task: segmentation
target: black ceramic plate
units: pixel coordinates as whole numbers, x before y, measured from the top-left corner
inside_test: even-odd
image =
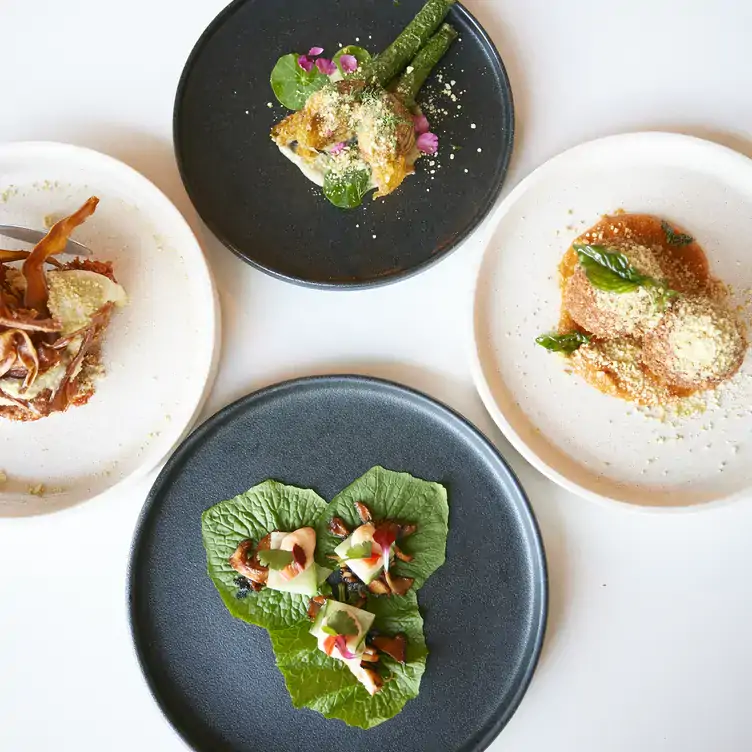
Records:
[[[422,0],[236,0],[211,23],[190,54],[178,87],[174,113],[174,137],[177,161],[187,190],[200,216],[219,239],[242,259],[276,276],[308,285],[363,287],[386,283],[420,271],[452,250],[482,221],[499,193],[512,151],[514,122],[512,95],[507,75],[493,43],[466,9],[457,4],[448,17],[462,35],[441,64],[445,81],[455,81],[454,91],[466,91],[456,101],[436,95],[436,102],[452,114],[431,124],[440,137],[439,168],[426,158],[418,162],[418,174],[407,179],[398,191],[382,201],[367,197],[362,207],[347,212],[337,209],[278,152],[268,135],[273,124],[290,112],[277,103],[269,84],[269,75],[279,55],[321,44],[331,56],[343,44],[359,44],[374,52],[384,48],[419,10]],[[427,87],[436,91],[443,88],[434,75]]]
[[[303,750],[362,752],[468,752],[485,749],[510,718],[530,682],[543,640],[548,599],[545,561],[537,526],[522,489],[502,458],[481,434],[457,414],[425,396],[394,384],[360,377],[316,377],[284,383],[243,398],[204,423],[178,449],[155,482],[139,522],[132,551],[129,591],[132,631],[141,665],[157,702],[188,743],[201,752],[299,752]],[[419,697],[409,702],[400,715],[366,732],[308,710],[294,710],[277,667],[266,631],[235,619],[227,612],[206,572],[200,517],[203,510],[270,477],[316,490],[327,500],[376,463],[445,484],[449,494],[450,522],[446,562],[420,590],[419,597],[430,654]]]

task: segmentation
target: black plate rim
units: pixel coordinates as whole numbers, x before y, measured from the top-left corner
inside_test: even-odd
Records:
[[[464,14],[477,37],[486,50],[495,68],[504,94],[503,105],[510,124],[504,139],[499,141],[502,152],[502,159],[496,183],[486,202],[480,205],[473,219],[454,240],[441,250],[419,264],[394,273],[363,280],[352,280],[346,279],[331,281],[311,280],[282,272],[247,256],[225,236],[213,218],[205,216],[199,208],[189,182],[181,150],[180,123],[179,112],[188,78],[203,47],[235,8],[249,0],[234,0],[221,10],[204,30],[194,45],[185,63],[177,86],[173,109],[173,149],[181,181],[193,207],[203,222],[222,245],[247,264],[277,279],[304,287],[332,290],[358,290],[385,286],[419,274],[446,258],[480,227],[492,211],[501,192],[508,172],[514,147],[516,126],[514,100],[509,76],[496,46],[474,15],[460,2],[456,2],[457,11]]]
[[[481,729],[470,752],[483,752],[494,741],[514,715],[528,690],[540,659],[548,625],[549,593],[548,566],[540,528],[532,506],[516,474],[499,451],[477,427],[461,414],[444,403],[420,391],[394,381],[355,374],[333,374],[295,378],[276,383],[244,395],[215,413],[189,434],[174,451],[154,481],[137,519],[130,548],[126,578],[126,606],[132,645],[144,680],[153,699],[164,717],[190,749],[203,752],[194,746],[181,721],[169,712],[158,693],[152,670],[148,663],[138,637],[134,590],[140,541],[144,526],[158,499],[162,486],[169,478],[182,453],[188,451],[216,426],[224,423],[228,415],[258,400],[262,400],[289,389],[306,388],[312,384],[329,385],[344,382],[371,388],[375,387],[404,396],[454,420],[470,433],[491,456],[499,462],[517,496],[516,505],[528,527],[528,540],[531,546],[531,553],[537,560],[537,584],[540,591],[540,608],[537,620],[533,627],[536,633],[531,655],[523,674],[516,694],[508,705],[507,710]],[[461,752],[468,752],[464,746]]]

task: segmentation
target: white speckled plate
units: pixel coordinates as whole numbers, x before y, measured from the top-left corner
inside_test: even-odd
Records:
[[[748,307],[752,285],[752,160],[719,145],[685,136],[663,133],[639,133],[610,137],[582,145],[551,159],[518,185],[499,209],[479,274],[474,305],[474,375],[480,395],[497,424],[516,448],[538,469],[565,488],[592,499],[611,499],[654,508],[682,507],[735,497],[750,486],[752,479],[752,357],[748,356],[740,374],[719,393],[718,402],[703,413],[666,422],[647,417],[628,403],[600,393],[566,370],[566,361],[534,344],[535,337],[556,327],[560,305],[557,266],[570,241],[603,215],[619,209],[659,215],[686,228],[704,247],[714,274],[731,285],[738,303]]]
[[[45,215],[68,215],[93,194],[101,199],[96,212],[72,237],[93,249],[95,258],[113,262],[115,274],[129,295],[129,305],[114,314],[104,342],[103,361],[106,371],[89,403],[35,422],[23,423],[0,419],[0,468],[8,477],[0,486],[0,517],[36,514],[57,510],[86,500],[153,469],[181,439],[194,420],[210,388],[216,365],[219,319],[214,285],[200,246],[181,214],[153,184],[129,167],[103,154],[69,145],[50,143],[12,143],[0,145],[0,224],[13,224],[42,229]],[[29,248],[1,238],[0,245],[6,248]],[[41,496],[28,492],[40,483],[45,487]]]

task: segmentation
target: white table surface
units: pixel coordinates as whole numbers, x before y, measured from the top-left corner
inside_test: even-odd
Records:
[[[396,379],[449,403],[486,431],[519,474],[540,521],[549,560],[551,596],[548,635],[539,668],[521,707],[492,748],[497,752],[677,750],[683,752],[752,750],[752,587],[752,499],[697,513],[654,515],[595,505],[563,492],[527,465],[493,426],[473,388],[466,354],[470,338],[470,294],[482,244],[482,230],[439,266],[392,287],[353,293],[315,292],[281,283],[241,263],[204,230],[181,187],[171,147],[172,104],[178,76],[195,40],[223,5],[223,0],[32,0],[0,3],[1,89],[0,140],[50,139],[89,146],[118,157],[147,175],[172,198],[202,239],[220,290],[224,319],[223,353],[217,382],[204,416],[250,391],[287,377],[334,372],[357,372]],[[638,0],[627,3],[578,0],[466,0],[498,45],[509,72],[516,100],[517,140],[506,191],[537,165],[563,149],[590,138],[629,130],[666,129],[712,138],[752,156],[752,4],[738,0]],[[124,493],[113,493],[68,512],[35,519],[0,520],[0,750],[7,752],[54,750],[82,752],[186,749],[152,701],[132,652],[123,591],[131,534],[153,476]]]

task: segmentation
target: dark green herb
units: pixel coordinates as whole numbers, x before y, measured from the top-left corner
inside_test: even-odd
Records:
[[[344,611],[338,610],[326,619],[326,621],[322,628],[325,633],[331,635],[341,635],[346,637],[359,634],[358,624],[351,615]]]
[[[354,170],[341,176],[333,176],[330,171],[325,174],[323,190],[324,194],[330,202],[339,208],[346,209],[358,207],[369,189],[370,175],[367,170]]]
[[[341,602],[347,602],[347,587],[344,582],[337,583],[337,599]]]
[[[661,226],[666,236],[667,241],[670,245],[681,246],[690,244],[694,242],[694,238],[687,234],[676,232],[667,221],[662,221]]]
[[[276,97],[281,104],[292,110],[298,110],[302,108],[310,96],[329,82],[329,77],[321,73],[315,65],[310,72],[306,72],[298,63],[299,54],[291,53],[279,58],[271,73],[270,83]]]
[[[260,563],[270,569],[277,571],[283,570],[287,566],[293,561],[293,556],[291,552],[277,549],[270,549],[266,550],[258,551],[256,555]]]
[[[542,335],[536,338],[535,342],[548,350],[554,352],[560,352],[570,354],[578,349],[581,345],[586,344],[591,340],[588,335],[578,332],[572,332],[562,335]]]

